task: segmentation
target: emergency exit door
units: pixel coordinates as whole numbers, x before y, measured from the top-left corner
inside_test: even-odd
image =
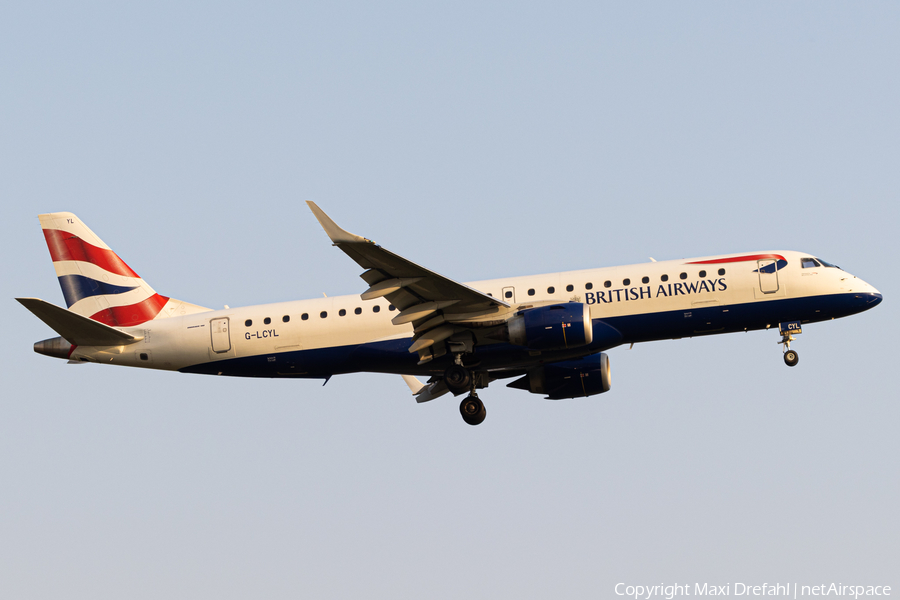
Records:
[[[229,318],[212,319],[210,323],[211,331],[211,342],[213,352],[220,353],[228,352],[231,349],[229,327]]]
[[[767,294],[779,291],[779,285],[776,260],[770,259],[758,260],[758,271],[760,291]]]

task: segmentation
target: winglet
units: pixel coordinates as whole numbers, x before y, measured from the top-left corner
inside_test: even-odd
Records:
[[[407,384],[415,397],[417,403],[422,403],[430,401],[449,392],[449,388],[446,385],[445,381],[441,379],[432,383],[424,384],[414,376],[406,375],[400,375]]]
[[[341,228],[312,201],[306,201],[309,207],[323,228],[334,244],[347,243],[352,243],[371,242],[365,238],[348,232]]]
[[[426,386],[426,384],[424,384],[415,377],[408,375],[400,375],[409,387],[411,391],[414,396],[420,393]]]

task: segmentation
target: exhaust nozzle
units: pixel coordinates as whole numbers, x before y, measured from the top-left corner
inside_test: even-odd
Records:
[[[73,347],[71,343],[61,337],[57,337],[35,342],[33,348],[36,353],[56,358],[67,359]]]

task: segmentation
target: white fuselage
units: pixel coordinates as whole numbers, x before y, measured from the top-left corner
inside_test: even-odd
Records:
[[[654,334],[625,335],[619,343],[713,333],[762,328],[795,318],[808,322],[844,315],[827,313],[818,318],[815,306],[803,304],[803,315],[790,316],[799,304],[778,301],[839,297],[843,295],[876,295],[874,287],[836,267],[801,268],[801,258],[813,255],[779,250],[758,255],[780,255],[786,259],[786,266],[762,274],[756,261],[722,262],[741,255],[727,255],[471,282],[466,285],[506,301],[514,310],[566,302],[588,303],[592,320],[625,325],[629,318],[670,315],[673,327],[657,326]],[[74,347],[70,359],[167,370],[180,370],[207,364],[204,372],[217,372],[213,364],[264,356],[268,362],[278,362],[280,355],[301,356],[308,351],[350,352],[367,345],[396,340],[398,347],[414,334],[411,324],[393,325],[390,320],[398,314],[384,298],[363,302],[358,294],[217,310],[151,320],[138,327],[124,329],[143,340],[130,345],[104,348]],[[751,305],[754,317],[745,324],[735,323],[728,314],[739,306],[744,311]],[[375,370],[422,373],[422,369],[410,369],[415,361],[400,360],[395,368],[381,367]],[[327,372],[320,365],[329,357],[318,356],[316,373]],[[685,329],[684,319],[705,319]],[[765,318],[767,306],[782,308]],[[271,376],[291,374],[275,371],[260,375]],[[348,372],[346,365],[334,372]],[[358,370],[369,370],[363,363]],[[294,374],[306,374],[302,368]]]

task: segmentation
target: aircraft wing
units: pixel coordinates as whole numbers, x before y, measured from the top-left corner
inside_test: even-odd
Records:
[[[370,240],[343,230],[313,202],[307,201],[308,205],[333,243],[364,269],[361,277],[370,287],[360,295],[363,300],[385,297],[400,311],[391,321],[396,325],[413,324],[414,338],[409,352],[418,352],[422,363],[434,358],[433,346],[439,342],[450,340],[466,331],[460,322],[506,312],[510,309],[510,304],[429,270],[383,248]]]

